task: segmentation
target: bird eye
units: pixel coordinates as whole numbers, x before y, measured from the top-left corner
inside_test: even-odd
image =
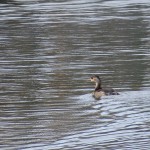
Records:
[[[93,79],[93,77],[90,78]]]

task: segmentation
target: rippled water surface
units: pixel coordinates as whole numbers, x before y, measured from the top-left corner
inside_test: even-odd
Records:
[[[81,149],[88,150],[98,149],[109,150],[149,150],[150,146],[150,0],[112,0],[108,1],[98,0],[65,0],[61,1],[57,0],[29,0],[1,0],[0,5],[0,108],[0,149],[5,150],[19,149],[28,150],[47,150],[54,149],[77,150]],[[115,88],[120,94],[116,96],[104,96],[99,100],[95,100],[91,95],[94,85],[87,80],[94,74],[98,74],[102,78],[103,86]]]

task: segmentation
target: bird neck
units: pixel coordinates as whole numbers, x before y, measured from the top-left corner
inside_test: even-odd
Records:
[[[102,89],[101,86],[100,80],[99,82],[96,82],[95,89],[95,91]]]

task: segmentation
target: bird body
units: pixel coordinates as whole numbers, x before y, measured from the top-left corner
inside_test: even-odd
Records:
[[[100,80],[99,76],[95,75],[90,78],[91,82],[95,82],[95,89],[92,94],[96,99],[100,98],[101,96],[112,95],[119,95],[119,93],[118,93],[113,89],[103,89],[101,86],[101,78]]]

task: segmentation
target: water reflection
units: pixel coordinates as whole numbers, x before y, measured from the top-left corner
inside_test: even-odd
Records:
[[[1,2],[1,11],[0,40],[1,44],[0,49],[1,80],[0,103],[1,107],[0,118],[0,126],[1,148],[4,149],[40,149],[89,149],[93,148],[102,149],[126,149],[127,147],[131,149],[138,149],[138,147],[149,148],[149,102],[148,104],[150,83],[149,68],[149,47],[149,14],[150,6],[148,1],[97,1],[67,1],[65,0],[60,2],[56,1],[46,2],[48,1],[9,1]],[[95,101],[90,94],[93,89],[93,85],[86,80],[95,73],[100,75],[103,80],[103,85],[107,87],[112,87],[120,91],[120,96],[105,97],[100,101]]]

